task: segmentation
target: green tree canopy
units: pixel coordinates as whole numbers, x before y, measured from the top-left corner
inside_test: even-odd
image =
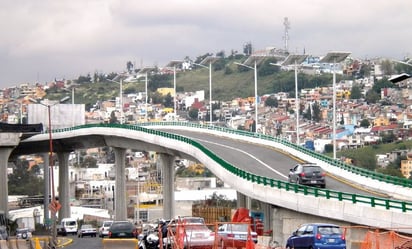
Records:
[[[353,99],[358,99],[362,98],[362,96],[361,89],[359,85],[353,85],[351,91],[351,93],[350,98]]]
[[[17,160],[16,165],[13,169],[13,173],[8,176],[8,183],[9,195],[27,195],[31,196],[36,195],[41,195],[44,190],[44,180],[37,175],[41,168],[37,165],[30,168],[29,165],[29,161],[23,160]]]
[[[370,123],[368,119],[364,119],[360,122],[360,126],[364,128],[368,128],[370,125]]]

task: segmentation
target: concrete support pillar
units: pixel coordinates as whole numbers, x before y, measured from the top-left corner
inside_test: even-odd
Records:
[[[14,148],[10,147],[0,147],[0,190],[1,188],[0,195],[0,210],[4,210],[7,215],[8,213],[8,182],[7,171],[8,159],[10,155]]]
[[[46,221],[50,219],[49,211],[49,207],[50,185],[50,169],[49,164],[50,166],[49,157],[49,153],[45,153],[43,154],[44,168],[43,172],[44,184],[44,197],[43,202],[44,202],[43,206],[44,210],[44,221]]]
[[[270,230],[272,226],[272,215],[271,208],[272,208],[271,204],[262,202],[261,201],[260,206],[264,216],[262,221],[264,225],[264,231]]]
[[[114,198],[115,202],[115,220],[127,220],[127,212],[126,189],[126,182],[125,165],[126,149],[114,147],[115,156],[115,160],[116,164],[115,165],[115,194]]]
[[[59,167],[59,182],[58,191],[59,201],[61,205],[61,208],[58,214],[58,221],[61,221],[61,219],[71,217],[70,203],[69,178],[69,170],[68,161],[70,153],[68,152],[60,152],[56,155],[58,155]]]
[[[247,203],[246,199],[247,199],[246,195],[243,194],[239,192],[237,192],[237,208],[242,208],[240,207],[247,208]]]
[[[165,219],[169,219],[174,218],[175,214],[175,210],[174,189],[174,161],[175,157],[167,154],[160,154],[158,159],[161,166],[162,171],[163,175],[163,216]]]
[[[0,133],[0,190],[1,188],[0,195],[0,210],[4,210],[8,216],[8,178],[7,174],[8,160],[10,155],[14,148],[18,145],[20,141],[21,133],[9,133]]]

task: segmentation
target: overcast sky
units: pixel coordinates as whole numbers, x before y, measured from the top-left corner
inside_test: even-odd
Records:
[[[323,55],[332,50],[351,51],[353,57],[362,59],[366,58],[383,57],[402,59],[406,56],[412,57],[412,0],[348,0],[344,1],[326,0],[167,0],[40,0],[0,0],[0,88],[17,85],[23,83],[48,82],[56,79],[72,79],[95,72],[119,72],[125,70],[127,61],[133,61],[137,67],[155,65],[162,67],[172,60],[183,59],[186,55],[193,59],[208,52],[214,53],[224,50],[228,56],[232,49],[241,52],[244,44],[250,41],[255,51],[270,47],[284,48],[284,18],[287,17],[290,23],[289,36],[289,52]]]

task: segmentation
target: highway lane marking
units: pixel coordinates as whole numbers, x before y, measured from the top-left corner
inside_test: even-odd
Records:
[[[288,179],[288,177],[280,172],[274,169],[267,164],[263,162],[263,161],[251,154],[242,150],[231,146],[225,145],[224,145],[206,140],[205,140],[197,138],[195,139],[206,143],[208,143],[213,144],[219,146],[220,146],[234,150],[247,155],[248,156],[252,158],[268,169],[282,177],[286,179]]]

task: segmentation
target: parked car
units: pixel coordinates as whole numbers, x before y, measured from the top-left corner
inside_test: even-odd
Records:
[[[97,233],[97,229],[91,225],[89,224],[83,224],[78,231],[77,236],[83,238],[81,237],[87,236],[96,237]]]
[[[109,221],[103,221],[102,225],[99,229],[99,237],[104,238],[102,237],[108,236],[109,232],[109,229],[111,225],[114,222],[111,220],[107,220]]]
[[[322,223],[311,223],[302,225],[287,239],[286,247],[287,249],[296,248],[309,248],[328,249],[332,248],[337,249],[346,249],[346,243],[345,234],[339,226],[334,224]]]
[[[255,243],[257,243],[257,233],[251,230],[250,224],[244,223],[226,223],[219,226],[218,231],[218,237],[221,248],[232,247],[241,249],[246,247],[246,242],[248,238],[249,232],[250,231],[251,240]]]
[[[137,238],[138,234],[137,228],[130,222],[128,221],[114,221],[110,227],[109,230],[108,237],[111,238]]]
[[[32,233],[29,228],[20,228],[16,229],[16,238],[19,239],[27,239],[32,238]]]
[[[289,182],[294,183],[302,184],[303,185],[318,186],[322,188],[326,188],[326,174],[324,170],[319,166],[315,164],[297,164],[291,169],[290,170],[288,177]]]
[[[56,225],[57,235],[63,236],[67,236],[67,233],[65,227],[64,227],[61,225]]]
[[[182,217],[178,220],[174,220],[170,223],[175,224],[175,234],[178,238],[182,238],[183,240],[182,242],[176,241],[178,243],[182,243],[185,248],[212,248],[214,244],[215,238],[215,234],[205,223],[203,218],[199,217]]]
[[[76,235],[78,231],[78,224],[76,219],[72,218],[63,218],[61,221],[60,225],[57,232],[59,233],[59,230],[62,235],[64,235],[71,234]]]

